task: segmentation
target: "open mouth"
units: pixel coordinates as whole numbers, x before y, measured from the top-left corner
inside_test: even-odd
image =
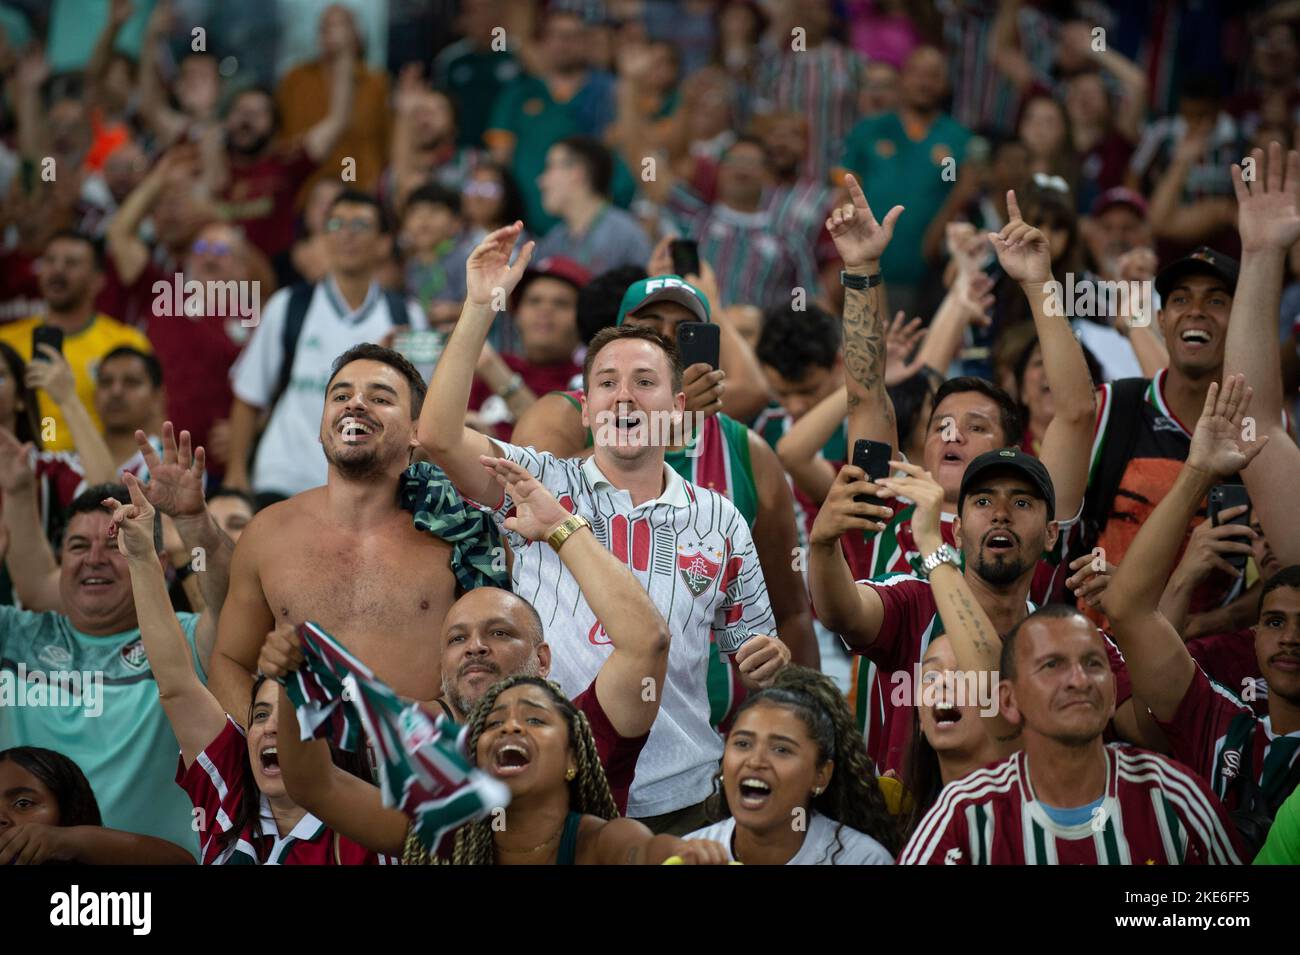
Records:
[[[753,810],[763,808],[772,796],[772,789],[769,783],[755,777],[747,777],[740,780],[739,785],[739,793],[740,803],[744,808]]]
[[[964,467],[965,463],[961,455],[954,451],[947,451],[942,455],[940,465],[955,465]]]
[[[986,537],[985,542],[985,548],[996,553],[1001,553],[1008,552],[1014,549],[1016,545],[1016,541],[1013,535],[1008,532],[993,532]]]
[[[1212,339],[1211,333],[1208,330],[1199,328],[1190,328],[1184,330],[1180,336],[1181,341],[1186,344],[1190,344],[1200,346],[1209,344]]]
[[[109,578],[98,576],[89,576],[84,578],[80,581],[80,585],[84,588],[106,588],[112,585],[113,581]]]
[[[960,722],[962,718],[961,710],[958,707],[950,705],[941,705],[935,707],[933,711],[936,724],[942,726],[955,724]]]
[[[367,421],[351,416],[346,416],[339,422],[338,431],[346,443],[360,443],[377,433],[377,427]]]
[[[259,755],[262,774],[269,776],[279,776],[281,772],[278,760],[278,750],[276,746],[270,746],[263,750]]]
[[[531,756],[526,747],[516,742],[508,742],[497,747],[493,757],[493,768],[497,776],[512,776],[524,772],[531,763]]]

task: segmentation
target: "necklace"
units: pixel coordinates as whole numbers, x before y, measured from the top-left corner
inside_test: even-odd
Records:
[[[528,849],[513,849],[500,846],[494,846],[497,852],[509,854],[526,854],[538,851],[550,845],[558,839],[562,833],[564,827],[562,823],[560,829],[544,842],[538,845]]]

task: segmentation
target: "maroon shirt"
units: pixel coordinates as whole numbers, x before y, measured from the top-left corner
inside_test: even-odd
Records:
[[[596,684],[594,679],[587,689],[572,699],[573,705],[586,716],[592,732],[598,756],[605,771],[610,790],[620,814],[626,814],[629,791],[634,778],[635,766],[650,733],[634,738],[620,736],[610,722],[597,697]]]
[[[273,150],[252,160],[233,155],[229,155],[230,179],[219,199],[219,209],[225,218],[242,227],[248,239],[269,258],[273,259],[289,249],[294,239],[296,196],[301,186],[317,167],[299,144],[286,150]]]
[[[555,364],[541,365],[531,364],[521,357],[510,354],[502,354],[503,361],[514,372],[520,374],[528,388],[539,397],[554,391],[566,391],[572,378],[583,370],[581,366],[570,361]],[[469,410],[478,411],[493,392],[480,378],[474,377],[469,402]],[[510,441],[514,423],[504,422],[494,426],[494,435],[502,440]]]

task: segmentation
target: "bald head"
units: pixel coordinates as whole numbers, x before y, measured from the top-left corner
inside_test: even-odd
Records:
[[[547,676],[550,668],[550,648],[544,641],[542,621],[529,602],[507,590],[491,587],[481,587],[468,592],[453,604],[443,621],[441,666],[443,696],[457,717],[463,719],[486,690],[498,681],[514,675]]]

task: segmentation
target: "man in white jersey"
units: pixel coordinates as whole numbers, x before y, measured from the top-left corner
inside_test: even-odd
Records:
[[[594,454],[585,462],[494,441],[463,425],[475,362],[494,318],[493,303],[504,303],[532,257],[532,242],[509,264],[522,223],[492,232],[474,251],[467,264],[467,302],[430,383],[430,398],[420,419],[419,442],[467,499],[494,510],[502,523],[514,507],[484,461],[503,456],[526,467],[574,516],[543,544],[506,533],[514,552],[513,590],[535,606],[553,651],[552,676],[567,690],[588,685],[610,653],[609,640],[556,552],[570,533],[585,525],[632,570],[668,623],[672,638],[664,687],[645,686],[644,693],[661,693],[661,709],[639,761],[627,811],[657,832],[684,834],[706,823],[703,807],[724,745],[710,725],[706,675],[711,633],[750,687],[764,687],[789,659],[789,650],[770,633],[774,623],[763,578],[746,522],[723,496],[684,482],[663,460],[675,429],[655,426],[682,414],[681,367],[674,346],[650,330],[632,327],[602,330],[590,343],[584,369],[583,423],[596,435]]]

